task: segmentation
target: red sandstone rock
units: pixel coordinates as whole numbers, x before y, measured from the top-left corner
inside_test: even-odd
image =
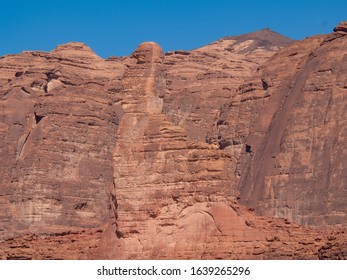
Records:
[[[246,144],[253,148],[251,153],[244,153],[245,161],[240,187],[242,201],[257,210],[257,213],[286,218],[303,225],[345,225],[347,215],[345,187],[347,183],[346,178],[347,173],[344,155],[346,138],[346,121],[345,116],[346,102],[347,66],[346,62],[347,48],[347,36],[341,36],[328,41],[322,36],[306,39],[280,51],[261,67],[261,79],[267,86],[263,91],[263,95],[268,95],[268,100],[250,121],[252,122]],[[287,67],[292,63],[294,67]]]
[[[347,33],[347,22],[343,22],[339,23],[339,25],[335,27],[333,31],[336,32]]]
[[[165,56],[158,44],[151,42],[141,44],[130,57],[102,59],[83,43],[71,43],[59,46],[50,53],[30,52],[2,57],[0,61],[0,96],[1,100],[0,145],[1,160],[0,167],[0,258],[5,259],[241,259],[346,259],[346,232],[336,226],[345,227],[346,212],[344,191],[346,168],[343,157],[345,123],[343,94],[346,90],[345,51],[346,38],[338,28],[339,35],[317,36],[296,43],[268,29],[236,37],[227,37],[196,50],[168,52]],[[256,216],[254,212],[239,203],[240,194],[242,201],[258,213],[273,217]],[[290,221],[316,226],[305,228]]]

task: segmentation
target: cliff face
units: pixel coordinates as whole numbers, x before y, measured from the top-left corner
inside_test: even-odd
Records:
[[[2,161],[1,172],[2,238],[13,237],[22,232],[46,232],[55,227],[93,227],[109,221],[109,189],[113,187],[113,169],[110,165],[115,140],[114,133],[118,126],[116,114],[112,107],[113,96],[105,84],[121,77],[124,66],[115,62],[105,62],[83,44],[71,44],[59,47],[50,53],[29,52],[14,56],[8,56],[1,59],[1,74],[2,78],[1,93],[1,127],[1,149]]]
[[[76,42],[59,46],[50,53],[30,52],[2,57],[0,61],[1,112],[0,215],[0,256],[5,259],[32,258],[40,259],[51,258],[141,258],[253,258],[257,259],[306,258],[344,258],[347,238],[343,229],[326,226],[346,226],[346,167],[344,159],[346,71],[346,34],[341,24],[333,34],[309,38],[297,43],[267,29],[236,37],[227,37],[196,50],[163,53],[159,45],[150,42],[141,44],[131,56],[104,60],[97,56],[85,45]],[[315,226],[316,228],[304,228],[297,224]]]
[[[267,85],[264,94],[270,95],[268,100],[257,117],[253,119],[249,135],[246,142],[252,149],[249,160],[244,166],[240,187],[242,201],[256,209],[258,213],[273,216],[284,217],[303,225],[345,225],[347,216],[346,199],[347,174],[346,165],[346,132],[347,54],[347,40],[346,33],[336,33],[329,36],[314,37],[302,41],[282,50],[272,57],[261,69],[262,81]]]

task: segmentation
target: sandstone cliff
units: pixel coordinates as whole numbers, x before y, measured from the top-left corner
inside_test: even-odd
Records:
[[[270,96],[268,101],[252,121],[249,135],[246,142],[252,149],[248,162],[244,165],[240,188],[242,201],[256,209],[258,213],[279,217],[284,217],[303,225],[346,225],[347,212],[346,203],[347,170],[346,161],[346,131],[347,41],[346,33],[336,32],[328,36],[319,36],[306,39],[280,51],[275,55],[260,69],[262,82],[266,85],[262,93]]]
[[[346,123],[345,114],[347,34],[342,23],[331,35],[317,36],[295,42],[267,29],[246,35],[223,38],[207,46],[191,51],[175,51],[164,54],[159,45],[151,42],[141,44],[130,57],[114,57],[104,60],[82,43],[71,43],[59,46],[51,52],[27,52],[0,57],[0,94],[1,98],[0,147],[2,161],[0,165],[0,256],[4,259],[82,259],[90,258],[157,259],[187,258],[200,259],[289,259],[346,258],[346,165],[344,160]]]

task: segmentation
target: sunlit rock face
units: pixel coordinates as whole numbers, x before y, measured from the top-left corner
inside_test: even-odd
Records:
[[[192,51],[171,51],[164,54],[160,46],[153,42],[142,43],[129,57],[114,57],[104,60],[83,43],[71,43],[59,46],[51,52],[28,52],[0,57],[0,152],[0,256],[4,259],[308,259],[345,258],[347,237],[343,229],[346,224],[346,166],[344,145],[346,133],[345,111],[347,41],[345,24],[341,23],[332,34],[317,36],[295,42],[267,29],[244,35],[224,38]]]

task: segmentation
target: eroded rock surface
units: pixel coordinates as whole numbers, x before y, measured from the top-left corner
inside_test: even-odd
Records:
[[[60,227],[80,226],[88,229],[109,221],[109,190],[112,186],[113,169],[110,165],[114,143],[113,131],[118,128],[117,116],[112,108],[113,95],[107,89],[106,83],[119,78],[124,66],[115,62],[105,62],[94,54],[89,48],[82,44],[73,43],[61,46],[49,53],[26,53],[15,56],[4,57],[1,61],[1,72],[8,76],[8,82],[2,86],[2,128],[1,132],[2,164],[1,172],[2,238],[15,237],[23,231],[45,233],[50,230],[50,226]],[[15,68],[21,66],[20,70]]]
[[[297,42],[266,29],[245,35],[223,38],[211,44],[192,51],[175,51],[164,54],[159,45],[152,42],[143,43],[128,57],[102,59],[83,43],[71,43],[59,46],[51,52],[27,52],[0,58],[0,94],[1,98],[0,147],[2,161],[0,165],[0,258],[7,259],[224,259],[346,259],[346,180],[345,149],[346,39],[343,22],[331,34],[313,37]]]
[[[279,217],[284,217],[303,225],[340,225],[345,226],[347,217],[346,198],[347,175],[346,164],[346,128],[347,58],[347,39],[345,35],[335,37],[333,33],[328,40],[323,36],[306,39],[280,51],[269,60],[261,69],[263,82],[267,85],[262,94],[270,95],[267,103],[252,121],[252,125],[246,142],[252,149],[249,160],[245,166],[240,186],[242,200],[248,205],[256,209],[258,213]],[[295,66],[289,68],[290,62]]]

